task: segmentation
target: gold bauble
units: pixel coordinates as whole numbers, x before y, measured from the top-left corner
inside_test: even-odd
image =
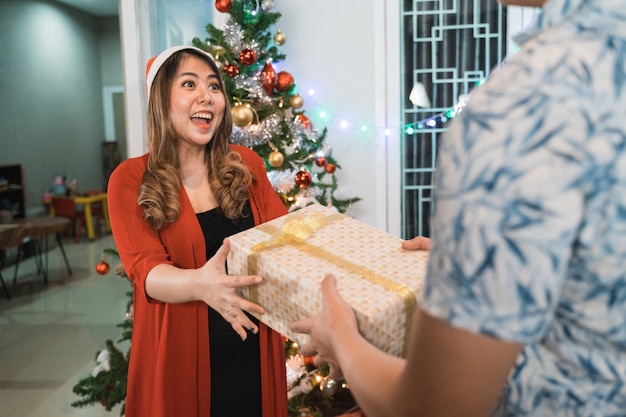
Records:
[[[220,56],[225,54],[226,53],[226,49],[223,47],[219,45],[209,45],[210,50],[211,48],[211,53],[214,57],[215,59],[219,59]]]
[[[282,32],[279,28],[273,38],[275,44],[280,46],[284,44],[286,40],[286,38],[283,32]]]
[[[276,168],[282,166],[282,165],[284,161],[284,156],[281,152],[277,151],[272,151],[274,152],[271,152],[268,159],[271,166],[275,167]]]
[[[240,127],[244,127],[248,126],[253,122],[254,118],[254,113],[249,104],[236,103],[231,110],[233,122],[236,126]]]
[[[303,98],[298,94],[296,92],[290,99],[290,104],[294,109],[298,109],[302,107],[304,102]]]

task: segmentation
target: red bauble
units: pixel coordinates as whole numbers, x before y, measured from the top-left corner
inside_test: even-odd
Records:
[[[293,76],[289,73],[283,70],[277,75],[276,82],[276,89],[281,92],[284,92],[288,90],[292,87],[294,86],[294,80]]]
[[[314,362],[315,356],[304,356],[303,359],[304,364],[307,365],[311,366],[315,366],[315,364]]]
[[[110,272],[110,267],[108,263],[107,262],[103,260],[104,261],[100,261],[96,266],[96,272],[101,275],[105,275]]]
[[[257,55],[255,51],[251,49],[246,48],[241,51],[239,55],[240,62],[241,62],[245,65],[251,65],[255,63],[257,59]]]
[[[315,159],[315,162],[318,167],[321,167],[326,165],[326,158],[324,157],[319,157]]]
[[[216,9],[219,11],[223,13],[229,13],[232,8],[232,1],[230,0],[216,0],[215,5]]]
[[[228,65],[224,65],[224,70],[230,77],[234,77],[239,74],[239,69],[237,65],[233,64],[226,64]]]
[[[305,128],[312,129],[312,122],[303,114],[298,114],[295,119],[299,121]]]
[[[276,73],[273,67],[270,62],[266,62],[262,70],[261,75],[262,85],[265,91],[269,95],[271,95],[274,89],[276,81]]]
[[[336,169],[336,165],[331,163],[328,163],[325,167],[325,171],[330,174],[334,173]]]
[[[296,174],[294,178],[296,184],[301,188],[306,188],[310,185],[312,181],[312,177],[310,173],[306,170],[302,170],[297,173]]]

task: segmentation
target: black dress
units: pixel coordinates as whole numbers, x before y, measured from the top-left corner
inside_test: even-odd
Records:
[[[249,331],[246,341],[242,341],[230,324],[218,313],[209,306],[209,328],[211,371],[211,417],[261,417],[261,389],[259,336]],[[205,238],[207,259],[213,256],[219,248],[224,238],[254,226],[254,222],[248,201],[244,208],[244,217],[236,221],[229,220],[219,208],[197,214]],[[258,319],[249,316],[258,326]]]

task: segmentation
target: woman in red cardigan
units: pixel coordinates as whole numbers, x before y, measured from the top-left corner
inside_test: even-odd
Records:
[[[228,236],[285,214],[287,210],[267,179],[264,163],[252,150],[228,144],[232,126],[230,108],[217,67],[209,55],[197,48],[182,46],[168,49],[150,61],[147,70],[148,111],[147,118],[149,154],[123,161],[111,175],[108,188],[108,204],[114,239],[122,261],[134,286],[134,322],[126,402],[126,417],[229,417],[288,417],[284,349],[280,335],[258,322],[250,313],[263,314],[263,308],[239,296],[237,287],[258,284],[262,278],[254,276],[227,276],[226,257],[229,250]]]

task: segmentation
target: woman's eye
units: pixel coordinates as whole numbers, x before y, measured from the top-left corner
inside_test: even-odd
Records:
[[[194,87],[195,85],[196,84],[192,81],[185,81],[184,83],[183,81],[183,86],[186,87]]]
[[[209,87],[212,90],[219,90],[221,89],[219,83],[211,83]]]

